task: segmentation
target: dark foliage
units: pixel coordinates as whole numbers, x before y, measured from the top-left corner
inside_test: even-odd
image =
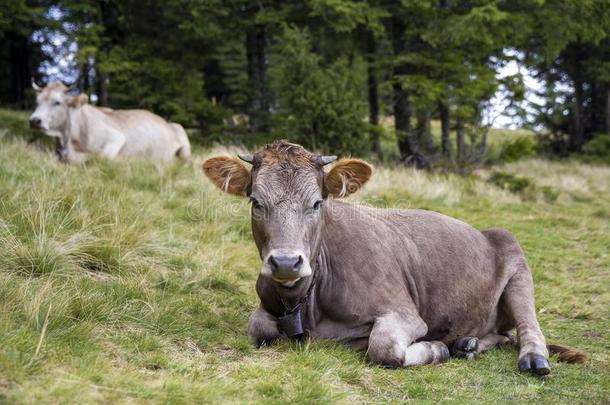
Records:
[[[248,0],[219,1],[152,0],[13,0],[0,7],[0,104],[20,108],[32,108],[33,94],[29,88],[32,79],[48,79],[41,63],[67,62],[81,91],[93,95],[98,104],[119,108],[146,108],[190,128],[195,140],[243,143],[247,145],[281,136],[318,148],[345,154],[363,155],[372,152],[382,159],[384,131],[380,129],[380,117],[393,115],[395,151],[385,154],[401,161],[440,159],[461,165],[484,160],[486,136],[474,141],[469,135],[484,127],[483,111],[499,86],[511,97],[510,111],[537,129],[543,128],[542,151],[559,155],[584,151],[597,134],[610,133],[610,3],[606,0],[538,0],[500,1],[426,0],[395,2],[331,0],[308,1]],[[537,94],[544,102],[524,108],[525,88],[521,74],[497,78],[498,69],[515,58],[547,85]],[[503,160],[512,160],[531,154],[532,147],[521,140],[505,147]],[[435,118],[441,122],[440,140],[433,137],[430,123]],[[59,55],[69,55],[77,48],[74,61]],[[585,150],[599,150],[595,141]]]

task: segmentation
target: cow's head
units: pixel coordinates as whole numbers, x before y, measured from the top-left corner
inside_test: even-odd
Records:
[[[261,274],[271,278],[284,287],[292,287],[302,278],[312,275],[312,266],[319,252],[325,207],[325,201],[329,196],[336,198],[344,197],[357,191],[371,176],[372,168],[368,163],[355,159],[343,159],[335,163],[331,170],[325,173],[324,166],[336,160],[336,156],[323,156],[311,153],[301,146],[283,141],[278,141],[265,146],[253,155],[241,155],[241,159],[252,165],[251,171],[237,159],[228,157],[215,157],[207,160],[203,165],[204,172],[213,183],[225,192],[250,197],[253,235],[263,261]]]
[[[70,89],[60,82],[53,82],[42,88],[38,87],[34,82],[33,87],[37,93],[37,108],[30,117],[29,121],[32,128],[41,129],[50,136],[59,137],[68,124],[70,108],[78,108],[87,102],[87,96],[82,94],[77,96],[71,96],[67,94]]]

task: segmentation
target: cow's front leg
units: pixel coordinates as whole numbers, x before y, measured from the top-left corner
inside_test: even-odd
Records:
[[[126,140],[125,136],[120,132],[114,129],[106,128],[106,130],[103,145],[99,153],[104,157],[108,159],[114,159],[118,156],[121,151],[121,149],[125,146]]]
[[[281,333],[278,327],[277,318],[272,315],[261,307],[259,306],[249,319],[248,328],[248,336],[251,342],[258,347],[264,344],[269,344],[281,337]]]
[[[446,345],[439,341],[421,342],[413,343],[418,339],[424,336],[427,332],[427,324],[416,314],[395,313],[395,312],[378,317],[375,321],[369,339],[369,344],[367,352],[369,358],[372,362],[389,367],[402,367],[427,364],[434,364],[443,362],[449,359],[449,351]]]
[[[102,155],[107,158],[111,160],[116,158],[119,154],[125,143],[124,137],[115,139],[104,146],[102,150]]]
[[[61,139],[56,142],[56,156],[60,162],[67,163],[77,163],[86,160],[86,155],[82,153],[76,151],[70,140],[67,140],[65,144]]]

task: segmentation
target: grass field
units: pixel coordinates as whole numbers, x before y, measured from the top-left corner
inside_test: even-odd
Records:
[[[530,178],[527,187],[516,194],[489,183],[490,170],[480,170],[467,177],[423,173],[405,169],[379,168],[368,186],[353,199],[379,206],[417,207],[443,212],[482,228],[503,226],[517,235],[527,254],[535,278],[538,315],[548,341],[573,346],[588,352],[591,360],[583,366],[552,362],[552,376],[542,379],[517,372],[517,351],[507,348],[492,351],[475,361],[452,360],[442,365],[390,371],[368,364],[363,354],[330,342],[309,342],[302,346],[287,342],[261,349],[250,347],[245,332],[248,316],[258,303],[254,286],[260,264],[250,233],[247,201],[222,195],[203,176],[199,168],[204,157],[230,149],[200,152],[190,167],[172,166],[161,172],[146,162],[112,162],[94,159],[81,165],[68,166],[56,162],[51,153],[7,137],[0,139],[0,403],[142,403],[243,402],[366,403],[413,401],[422,402],[609,403],[610,395],[610,169],[569,162],[526,160],[493,169]]]

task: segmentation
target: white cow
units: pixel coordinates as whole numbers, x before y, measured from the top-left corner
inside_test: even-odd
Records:
[[[186,162],[190,161],[191,149],[187,135],[181,124],[169,123],[159,116],[144,110],[114,110],[107,108],[95,107],[87,103],[88,99],[86,95],[71,96],[67,94],[68,88],[60,82],[52,82],[42,89],[34,84],[34,88],[37,92],[37,107],[30,119],[30,126],[43,130],[47,135],[59,138],[61,147],[59,151],[60,159],[70,162],[81,160],[92,154],[99,154],[110,159],[120,156],[144,158],[159,162],[165,162],[177,157]]]

